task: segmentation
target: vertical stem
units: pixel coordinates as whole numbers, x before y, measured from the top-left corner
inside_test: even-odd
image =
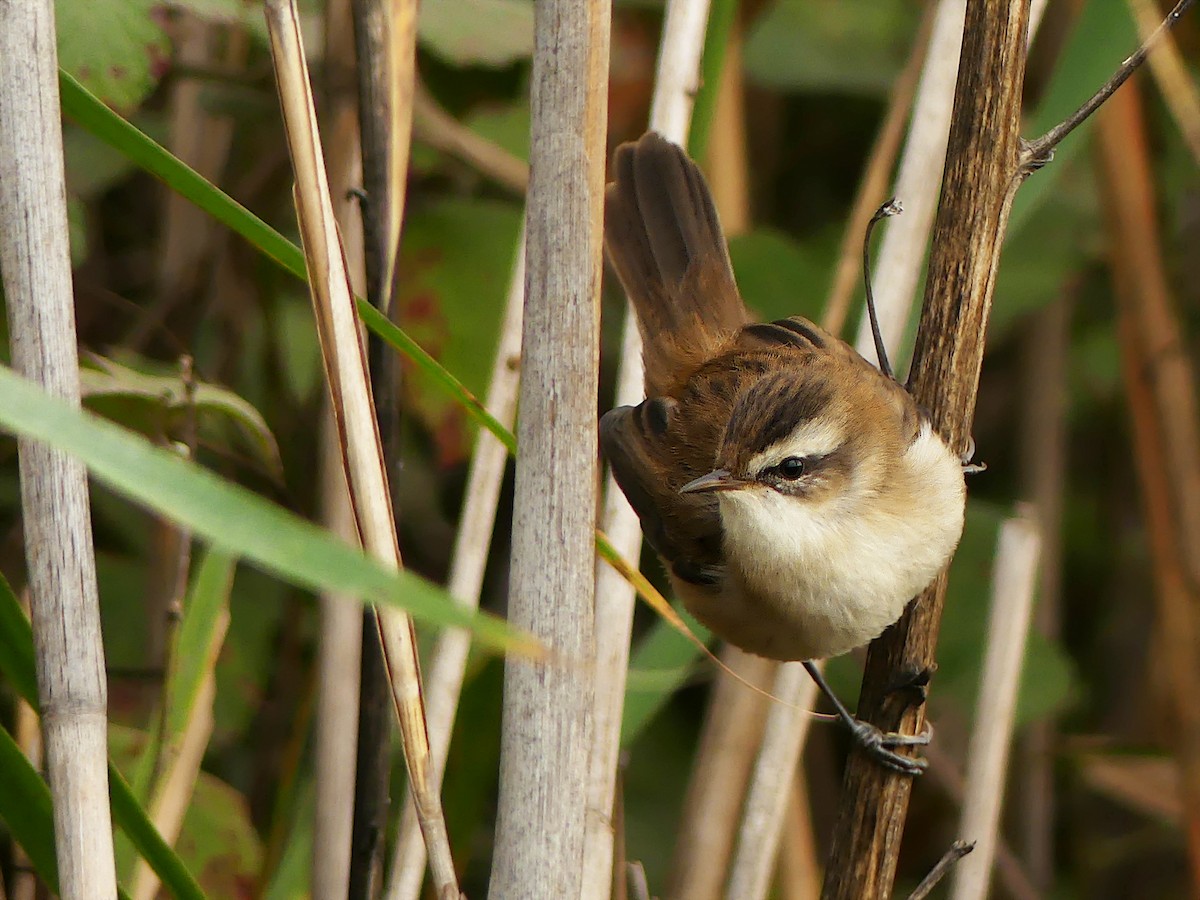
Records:
[[[1135,454],[1155,572],[1158,628],[1178,728],[1175,745],[1185,812],[1185,829],[1194,890],[1200,883],[1200,713],[1194,700],[1200,680],[1200,661],[1196,656],[1197,616],[1200,609],[1200,487],[1200,441],[1194,373],[1177,320],[1161,255],[1150,163],[1139,95],[1129,89],[1115,94],[1099,115],[1098,126],[1103,195],[1109,224],[1112,262],[1117,290],[1123,368],[1133,423]]]
[[[970,0],[967,6],[960,68],[925,299],[912,369],[911,388],[917,402],[929,411],[933,423],[957,451],[965,448],[970,433],[1000,245],[1019,177],[1019,116],[1028,23],[1028,0]],[[823,893],[825,899],[890,897],[912,779],[892,773],[857,751],[850,757]],[[884,729],[916,733],[923,725],[923,709],[912,709],[886,688],[898,672],[916,672],[932,666],[945,589],[944,574],[919,596],[900,621],[870,646],[858,715]]]
[[[53,801],[60,896],[66,900],[103,900],[117,896],[108,794],[106,722],[106,684],[86,474],[84,464],[40,443],[18,440],[24,536],[32,599],[31,605],[46,765]],[[14,369],[77,406],[80,394],[64,180],[53,4],[48,0],[12,0],[0,4],[0,257]]]
[[[1015,718],[1017,697],[1032,608],[1040,547],[1039,527],[1031,516],[1020,514],[1002,523],[996,552],[986,648],[969,748],[965,790],[959,829],[959,839],[975,843],[974,851],[959,862],[953,871],[952,899],[971,900],[987,895],[996,853],[1006,779],[1007,762]]]
[[[497,831],[490,894],[495,897],[564,898],[578,896],[581,887],[593,671],[594,530],[596,509],[598,320],[610,7],[608,0],[541,0],[536,4],[531,99],[531,171],[528,201],[525,310],[518,430],[521,453],[517,460],[509,618],[518,628],[526,628],[552,648],[560,661],[545,668],[511,658],[506,664]]]

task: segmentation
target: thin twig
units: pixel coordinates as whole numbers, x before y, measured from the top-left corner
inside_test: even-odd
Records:
[[[1040,167],[1050,161],[1054,149],[1063,139],[1088,118],[1107,101],[1141,65],[1163,35],[1172,29],[1195,0],[1180,0],[1158,27],[1120,66],[1111,78],[1071,115],[1042,136],[1026,143],[1021,154],[1021,170],[1027,172]]]
[[[972,852],[976,846],[973,842],[955,841],[913,892],[909,896],[908,900],[924,900],[946,875],[954,864]]]
[[[353,595],[325,591],[319,598],[320,635],[317,654],[315,726],[313,739],[314,803],[311,896],[336,900],[346,900],[350,885],[350,864],[355,804],[347,799],[355,795],[363,624],[363,611]],[[348,192],[362,184],[359,125],[354,94],[335,87],[336,69],[327,69],[325,132],[330,150],[327,162],[334,209],[342,235],[351,282],[357,292],[366,292],[363,225],[356,198]],[[332,407],[327,401],[321,410],[318,448],[320,514],[326,526],[348,543],[357,544],[358,538],[346,483]],[[326,4],[326,58],[350,62],[355,58],[350,0],[338,0]]]
[[[919,278],[934,217],[944,164],[962,39],[965,0],[941,0],[937,4],[913,109],[911,127],[902,153],[892,193],[904,204],[906,214],[891,221],[886,229],[874,268],[878,288],[877,307],[884,344],[897,359]],[[869,321],[864,317],[859,326],[854,348],[867,359],[874,344]],[[873,210],[878,201],[878,194],[867,205]],[[854,246],[857,252],[860,230],[855,236]]]
[[[1188,148],[1196,162],[1200,164],[1200,94],[1173,36],[1169,33],[1160,35],[1157,51],[1149,57],[1149,66],[1155,80]],[[1159,11],[1151,0],[1128,0],[1142,38],[1145,42],[1157,27]]]
[[[795,796],[790,787],[812,718],[786,706],[773,703],[768,710],[761,746],[754,768],[737,837],[737,849],[730,872],[726,896],[752,900],[767,896],[778,855],[782,827],[788,802]],[[778,667],[773,690],[774,694],[802,709],[810,708],[815,701],[817,686],[800,663],[789,663]]]
[[[457,602],[471,609],[478,606],[494,528],[500,491],[508,460],[507,448],[486,429],[480,429],[471,463],[447,589]],[[441,631],[426,677],[426,710],[429,733],[431,782],[441,786],[470,647],[470,635],[460,630]],[[514,420],[517,402],[524,290],[525,237],[522,226],[486,403],[487,410],[506,427]],[[405,796],[386,894],[387,900],[417,900],[423,879],[425,850],[411,798]]]
[[[973,417],[987,323],[1002,239],[1019,179],[1014,178],[1019,155],[1019,118],[1028,26],[1026,2],[970,3],[967,7],[961,56],[941,199],[934,232],[926,293],[909,384],[914,397],[929,413],[933,424],[956,452],[966,451]],[[902,828],[912,787],[911,779],[884,770],[859,751],[849,759],[822,896],[828,900],[878,900],[891,894]],[[890,689],[898,672],[921,672],[932,665],[946,582],[943,574],[912,603],[899,621],[870,645],[858,712],[859,717],[885,730],[913,734],[921,732],[925,710]]]
[[[528,186],[529,168],[526,162],[465,126],[439,105],[422,81],[417,80],[414,96],[414,126],[417,139],[443,152],[456,157],[515,194],[523,196]]]

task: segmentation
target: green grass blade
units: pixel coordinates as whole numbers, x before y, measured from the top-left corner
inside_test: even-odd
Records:
[[[350,592],[366,600],[394,605],[430,624],[468,628],[482,642],[498,649],[538,654],[538,646],[494,616],[462,609],[441,589],[411,573],[391,571],[328,532],[242,488],[107,421],[54,398],[6,368],[0,367],[0,427],[22,436],[39,440],[82,459],[96,478],[127,497],[187,527],[214,546],[246,560],[292,584],[312,591],[335,590]]]
[[[40,877],[57,889],[49,789],[17,747],[20,761],[41,787],[34,786],[20,766],[9,761],[7,748],[0,747],[0,769],[5,775],[0,781],[0,813],[33,861]],[[134,796],[131,788],[109,761],[110,801],[114,820],[171,893],[181,900],[206,900],[203,891],[175,852],[161,837]],[[32,629],[15,595],[4,578],[0,575],[0,671],[12,684],[20,697],[36,709],[38,705]],[[50,868],[46,870],[36,857],[42,842],[47,842],[50,849]],[[41,810],[43,794],[46,811],[44,819]],[[1,729],[1,740],[12,740]],[[15,826],[10,814],[18,820]]]
[[[634,742],[654,716],[683,684],[693,671],[701,650],[689,639],[664,620],[659,620],[650,631],[639,643],[630,661],[631,680],[627,681],[622,722],[621,746],[626,749]],[[680,610],[680,614],[697,637],[704,641],[708,641],[708,632],[691,616]],[[642,677],[633,677],[634,672],[642,673]],[[655,673],[653,678],[646,677],[646,673]]]
[[[11,683],[17,694],[28,704],[37,710],[39,705],[36,681],[36,667],[31,625],[16,596],[2,574],[0,574],[0,671]]]
[[[16,842],[23,848],[39,878],[48,885],[52,893],[58,894],[58,885],[51,797],[47,785],[7,731],[0,727],[0,772],[5,773],[0,779],[0,816],[7,824]]]
[[[69,74],[60,70],[60,92],[63,112],[84,129],[119,151],[136,164],[241,236],[288,271],[306,279],[306,266],[301,250],[281,234],[126,120],[106,106]]]
[[[171,846],[166,843],[137,800],[129,784],[110,761],[108,769],[111,810],[115,820],[140,854],[159,878],[163,886],[179,900],[207,900],[203,890]]]

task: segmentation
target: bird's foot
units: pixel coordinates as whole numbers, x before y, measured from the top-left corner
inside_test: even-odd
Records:
[[[887,695],[904,695],[908,706],[915,707],[923,705],[928,697],[928,689],[935,666],[927,666],[918,668],[914,665],[906,667],[897,672],[890,680],[886,690]]]
[[[963,474],[977,474],[986,471],[987,467],[986,463],[974,461],[976,447],[974,437],[968,437],[968,444],[966,449],[960,458]]]
[[[904,756],[891,748],[922,746],[930,744],[932,731],[928,724],[921,735],[908,735],[892,732],[885,732],[870,723],[855,718],[847,723],[854,740],[867,754],[884,767],[896,772],[913,777],[922,774],[929,764],[924,758]]]

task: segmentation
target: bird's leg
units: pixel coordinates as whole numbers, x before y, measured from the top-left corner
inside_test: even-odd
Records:
[[[869,755],[882,765],[899,773],[914,776],[921,774],[929,764],[923,759],[906,757],[890,748],[927,745],[931,740],[931,731],[927,729],[922,735],[907,735],[885,732],[873,725],[858,719],[851,714],[831,689],[818,667],[811,661],[804,661],[804,666],[820,690],[831,702],[839,719],[848,727],[855,742]]]
[[[928,697],[928,688],[934,667],[926,666],[918,669],[914,666],[908,666],[895,673],[886,687],[886,694],[895,695],[903,693],[909,695],[908,706],[915,707],[923,705]]]

